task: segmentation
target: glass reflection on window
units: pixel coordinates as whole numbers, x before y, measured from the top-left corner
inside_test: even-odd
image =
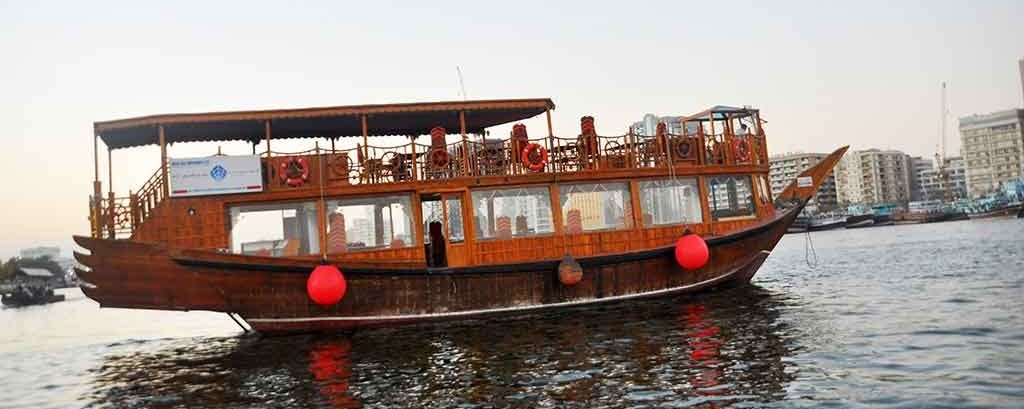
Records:
[[[411,200],[408,195],[394,195],[384,196],[330,200],[326,202],[328,225],[328,253],[337,253],[367,249],[400,248],[414,246]]]
[[[239,254],[279,257],[289,257],[320,253],[317,204],[313,202],[299,202],[235,206],[229,207],[231,247],[232,252]]]
[[[644,226],[651,226],[690,223],[702,223],[703,217],[697,180],[693,178],[673,178],[669,179],[646,180],[638,182],[640,202],[643,212],[642,217]]]
[[[465,240],[462,216],[462,210],[461,199],[456,196],[450,196],[446,198],[445,205],[447,210],[448,226],[448,239],[450,243],[457,243]]]
[[[545,187],[524,188],[510,189],[492,189],[476,190],[472,191],[473,213],[475,218],[476,236],[481,239],[523,237],[553,233],[553,224],[549,189]]]
[[[751,177],[744,174],[743,176],[715,176],[707,178],[708,188],[708,200],[713,220],[724,220],[751,216],[755,214],[755,207]]]
[[[628,183],[597,183],[595,184],[565,184],[559,186],[560,202],[562,215],[566,233],[571,234],[590,231],[633,228],[633,215]]]

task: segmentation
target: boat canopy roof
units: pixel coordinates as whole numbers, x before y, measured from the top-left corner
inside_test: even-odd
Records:
[[[362,118],[366,116],[366,136],[426,135],[434,126],[443,126],[450,134],[461,131],[459,112],[465,112],[466,133],[479,133],[489,127],[526,119],[555,108],[551,98],[528,99],[483,100],[343,106],[291,109],[155,115],[94,123],[94,132],[110,149],[159,144],[159,127],[163,127],[166,143],[185,142],[245,140],[255,144],[266,138],[266,125],[269,121],[272,139],[315,137],[347,137],[364,135]]]
[[[55,276],[48,270],[43,268],[28,268],[22,267],[18,269],[26,276],[45,278],[50,278]]]
[[[696,121],[703,122],[711,120],[718,121],[744,118],[756,115],[759,110],[747,107],[743,108],[733,107],[721,105],[717,105],[699,113],[684,117],[685,121]]]

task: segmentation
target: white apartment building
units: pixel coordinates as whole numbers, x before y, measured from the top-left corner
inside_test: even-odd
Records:
[[[931,166],[917,173],[915,190],[918,190],[919,198],[914,200],[929,200],[962,199],[967,197],[966,165],[962,157],[948,157],[944,162],[944,169],[947,176],[944,180],[938,168]]]
[[[846,205],[857,204],[871,205],[878,204],[907,204],[910,199],[910,157],[901,151],[871,149],[859,151],[847,152],[834,170],[838,203]]]
[[[787,153],[780,155],[774,155],[770,157],[770,170],[769,177],[773,198],[778,196],[800,173],[817,163],[829,154],[823,153]],[[812,198],[809,205],[825,208],[834,207],[837,203],[837,196],[834,172],[830,172],[829,176],[822,184],[818,191]]]
[[[969,198],[981,197],[998,190],[1005,184],[1014,182],[1019,179],[1024,171],[1024,132],[1021,127],[1024,122],[1024,109],[1012,109],[981,115],[974,115],[958,119],[961,138],[961,153],[966,163],[966,181]]]

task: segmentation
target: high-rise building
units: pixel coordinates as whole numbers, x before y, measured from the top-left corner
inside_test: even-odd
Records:
[[[1024,132],[1021,127],[1024,123],[1024,109],[1012,109],[981,115],[974,115],[958,119],[961,138],[961,153],[966,163],[967,193],[972,199],[998,191],[1006,184],[1018,181],[1024,170]]]
[[[910,201],[917,201],[926,200],[924,191],[921,183],[923,173],[930,171],[934,169],[932,160],[918,156],[918,157],[909,157],[910,171],[910,182],[911,190]]]
[[[648,136],[656,136],[658,123],[663,121],[666,125],[666,133],[673,135],[682,135],[682,116],[658,116],[649,113],[644,115],[643,120],[633,123],[632,129],[635,135]],[[697,122],[691,122],[687,124],[687,134],[694,134],[697,130]]]
[[[835,170],[836,189],[838,202],[845,205],[858,204],[870,205],[879,204],[907,204],[910,199],[910,157],[902,152],[893,150],[870,149],[861,151],[848,152],[840,161]]]
[[[354,244],[361,243],[367,246],[371,246],[379,243],[374,243],[374,235],[375,233],[371,221],[365,218],[356,218],[352,220],[351,228],[346,229],[346,233],[347,241]]]
[[[964,161],[962,157],[951,157],[945,159],[943,169],[947,175],[943,178],[938,167],[932,167],[930,163],[927,169],[921,170],[916,176],[917,184],[916,189],[919,196],[915,201],[934,200],[955,200],[967,197],[966,172]]]
[[[770,170],[769,177],[771,185],[772,197],[776,197],[806,169],[813,166],[829,155],[824,153],[788,153],[780,155],[773,155],[770,159]],[[835,176],[831,171],[809,203],[810,206],[815,206],[820,209],[826,209],[837,206],[837,198]]]

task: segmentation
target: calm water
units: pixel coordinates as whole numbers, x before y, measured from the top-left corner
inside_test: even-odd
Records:
[[[590,407],[827,407],[912,408],[1023,407],[1024,394],[1024,219],[815,232],[811,235],[819,264],[809,267],[804,235],[787,235],[750,286],[723,293],[682,297],[663,301],[527,316],[495,322],[365,331],[350,336],[301,336],[270,338],[243,335],[224,314],[102,309],[73,289],[63,304],[0,310],[0,408],[66,407],[117,408],[224,407]]]

